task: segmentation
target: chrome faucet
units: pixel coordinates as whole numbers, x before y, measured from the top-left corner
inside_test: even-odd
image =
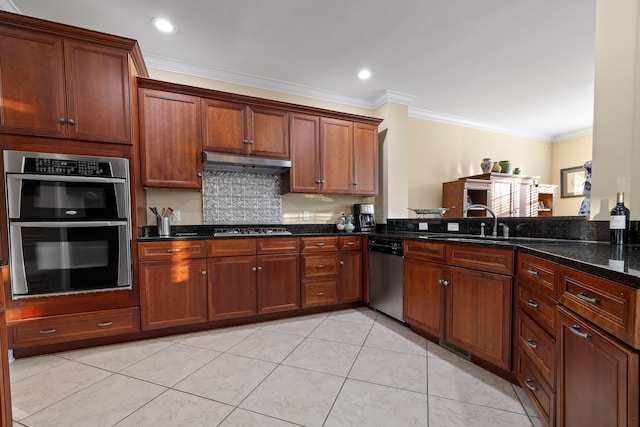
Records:
[[[495,214],[488,206],[481,204],[471,204],[464,209],[464,212],[466,212],[470,209],[477,208],[481,208],[487,211],[493,218],[492,238],[497,238],[498,218]]]

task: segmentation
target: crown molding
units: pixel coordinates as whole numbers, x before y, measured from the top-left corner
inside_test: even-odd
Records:
[[[374,110],[372,100],[353,96],[338,92],[320,89],[302,85],[246,74],[209,67],[194,63],[152,54],[145,54],[144,57],[148,67],[156,69],[210,79],[268,90],[330,102]]]
[[[592,135],[593,133],[593,127],[582,129],[571,132],[562,134],[554,135],[552,142],[555,142],[562,141],[583,136],[588,135]]]
[[[382,90],[378,95],[372,102],[372,109],[376,109],[387,102],[391,102],[408,106],[413,103],[416,97],[408,94],[387,90]]]
[[[505,127],[491,123],[473,120],[467,118],[455,116],[409,107],[409,116],[416,118],[471,128],[509,135],[527,138],[545,142],[552,142],[554,139],[553,135],[536,133],[525,131],[518,129]]]
[[[23,14],[14,3],[10,0],[0,0],[0,9],[5,11],[22,15]]]

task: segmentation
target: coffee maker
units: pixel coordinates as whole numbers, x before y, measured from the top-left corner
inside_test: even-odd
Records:
[[[354,204],[354,216],[355,226],[357,231],[366,232],[374,231],[376,225],[374,215],[374,204]]]

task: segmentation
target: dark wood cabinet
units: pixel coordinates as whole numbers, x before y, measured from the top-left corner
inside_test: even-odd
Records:
[[[203,148],[209,151],[275,158],[289,159],[289,135],[288,112],[284,110],[215,99],[202,98],[202,120]]]
[[[292,113],[290,119],[292,163],[289,182],[290,192],[340,194],[376,195],[378,188],[378,134],[376,125],[311,115]]]
[[[200,101],[198,97],[151,89],[140,88],[138,92],[140,113],[139,117],[142,185],[149,187],[167,187],[200,189],[202,184],[202,164],[200,122]]]
[[[353,194],[358,195],[377,195],[378,191],[378,127],[375,125],[354,122],[353,159]]]
[[[362,289],[362,255],[360,251],[341,251],[339,254],[339,302],[354,302],[361,301],[363,292]]]
[[[8,339],[8,333],[6,323],[5,305],[4,292],[0,292],[0,427],[9,427],[13,425],[10,383],[10,374],[8,352],[9,354]],[[8,268],[6,265],[1,267],[2,276],[0,282],[4,286],[8,286]]]
[[[436,337],[444,337],[445,288],[443,282],[446,276],[446,265],[406,258],[404,262],[404,291],[403,300],[404,320],[413,327],[417,327]]]
[[[3,26],[0,30],[0,84],[2,96],[0,110],[1,120],[0,131],[6,133],[30,135],[127,144],[131,144],[131,103],[129,65],[129,50],[91,42],[90,38],[83,40],[63,37],[48,33]]]
[[[203,322],[207,320],[207,269],[203,242],[176,241],[174,242],[145,242],[139,244],[140,261],[139,266],[140,288],[141,323],[143,329],[155,329]]]
[[[475,359],[487,362],[503,371],[509,371],[511,366],[511,343],[513,251],[501,249],[418,241],[404,241],[404,318],[414,329],[435,339],[443,339],[462,350],[466,351]]]
[[[208,271],[209,305],[209,320],[217,320],[248,316],[257,314],[257,300],[255,256],[233,256],[229,257],[223,257],[209,258],[207,262]]]
[[[557,312],[558,318],[558,345],[559,349],[558,362],[558,425],[565,427],[600,426],[635,426],[639,425],[638,356],[637,352],[565,309],[560,307]]]
[[[299,238],[278,238],[248,239],[229,239],[208,241],[209,299],[210,319],[215,320],[299,309],[300,305],[300,271]]]
[[[498,367],[509,370],[511,361],[512,277],[503,275],[450,266],[447,270],[449,284],[446,288],[446,303],[445,340]]]

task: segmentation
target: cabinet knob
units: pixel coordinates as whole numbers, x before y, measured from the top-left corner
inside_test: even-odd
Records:
[[[253,145],[254,143],[254,141],[253,140],[249,140],[248,143],[249,144]]]
[[[251,271],[252,270],[254,272],[258,271],[257,270],[257,268],[256,267],[252,267]]]
[[[352,184],[353,186],[357,186],[358,185],[357,182],[353,182]]]
[[[198,172],[197,175],[198,177],[202,177],[203,176],[202,172]]]
[[[320,180],[316,180],[315,182],[316,184],[320,184],[323,182]]]
[[[66,119],[62,117],[59,117],[58,119],[59,123],[64,124],[66,124]]]
[[[67,119],[67,123],[70,125],[75,125],[75,121],[72,119]]]
[[[262,271],[262,267],[260,266],[258,266],[257,269],[258,271]]]
[[[201,275],[205,276],[207,273],[207,272],[203,270],[201,273]]]
[[[439,284],[446,286],[450,285],[449,284],[449,281],[448,281],[444,279],[439,279]]]
[[[243,144],[249,144],[249,141],[246,139],[244,139],[243,142]]]
[[[344,261],[340,260],[339,263],[339,265],[343,266],[344,265]]]

